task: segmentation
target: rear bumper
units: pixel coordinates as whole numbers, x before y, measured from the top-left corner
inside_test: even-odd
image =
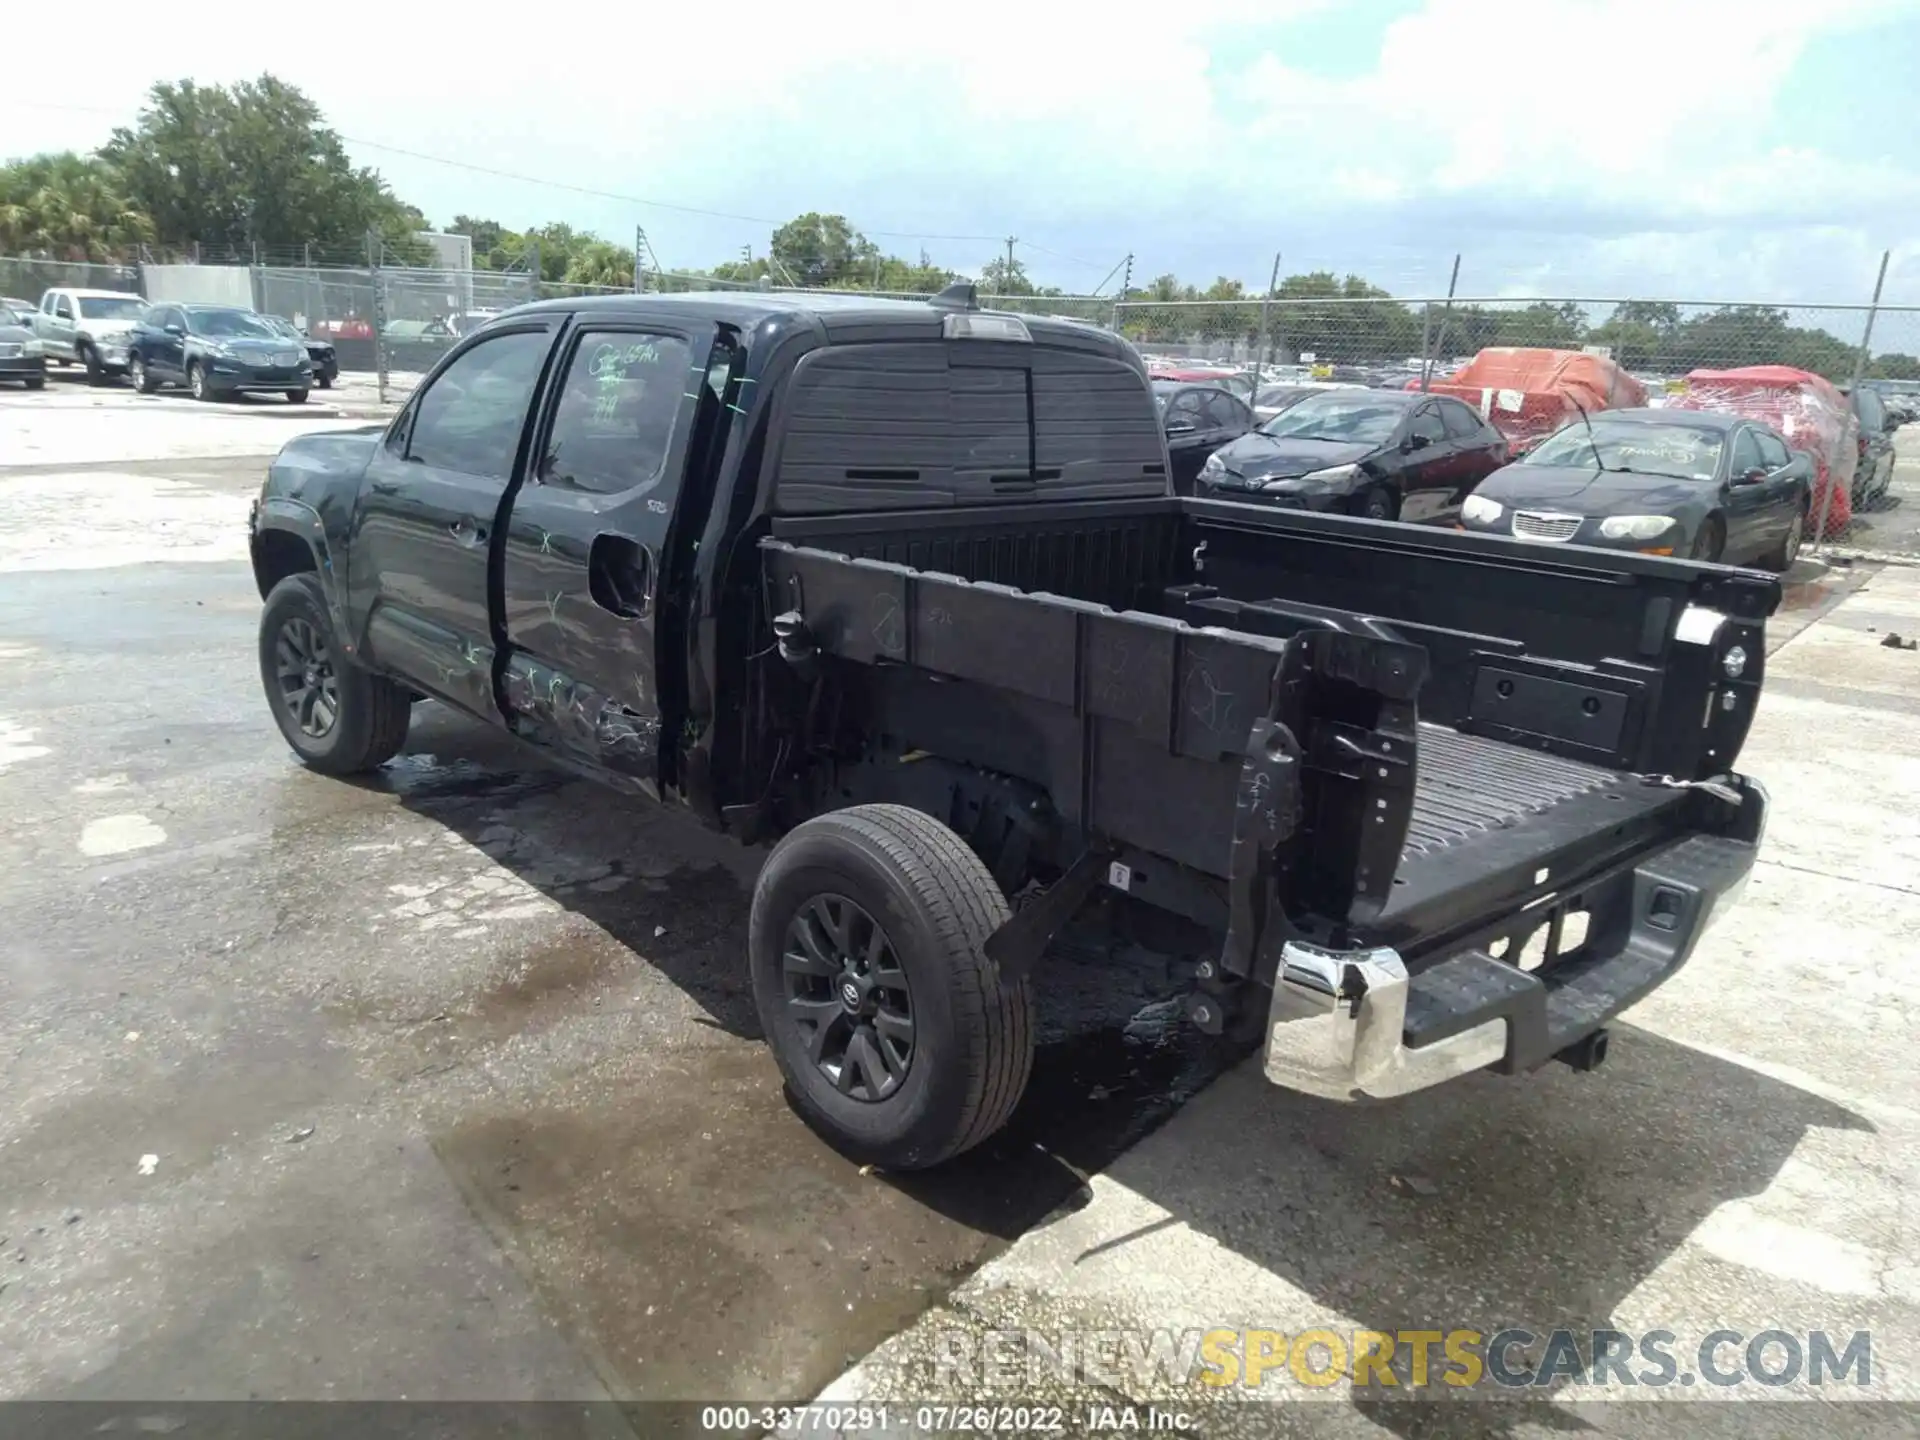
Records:
[[[1341,1101],[1394,1098],[1488,1067],[1514,1074],[1532,1070],[1598,1030],[1681,968],[1710,924],[1730,908],[1749,879],[1764,829],[1768,795],[1757,782],[1743,779],[1738,835],[1688,835],[1606,882],[1607,907],[1593,907],[1588,944],[1534,973],[1478,950],[1465,951],[1412,975],[1391,948],[1335,951],[1293,942],[1285,944],[1269,1016],[1265,1063],[1268,1080],[1289,1089]]]

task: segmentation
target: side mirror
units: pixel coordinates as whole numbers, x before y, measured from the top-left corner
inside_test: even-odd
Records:
[[[1416,433],[1409,436],[1404,447],[1409,452],[1428,448],[1431,442],[1428,436]]]
[[[164,326],[164,333],[176,337],[184,335],[184,328],[177,324],[170,323]]]
[[[1755,467],[1735,478],[1735,483],[1739,485],[1752,485],[1764,483],[1769,477],[1770,472],[1763,467]]]

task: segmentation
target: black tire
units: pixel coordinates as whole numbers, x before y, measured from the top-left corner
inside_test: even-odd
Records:
[[[334,378],[332,374],[323,372],[315,378],[320,389],[331,389],[334,382]]]
[[[1764,567],[1777,573],[1784,573],[1789,570],[1799,555],[1805,536],[1807,516],[1804,509],[1796,510],[1787,534],[1778,545],[1762,559]]]
[[[23,382],[26,389],[30,391],[44,390],[46,385],[46,378],[43,376],[29,377]]]
[[[151,394],[156,392],[160,384],[151,374],[143,358],[136,353],[129,361],[129,375],[135,389],[142,394]]]
[[[105,370],[101,366],[97,350],[90,344],[83,343],[76,351],[77,359],[85,366],[87,383],[94,386],[104,385],[107,378]]]
[[[187,371],[187,386],[194,399],[209,403],[217,401],[220,397],[219,392],[214,388],[204,362],[200,360],[195,360],[189,364]]]
[[[977,1145],[1002,1127],[1026,1090],[1034,1051],[1033,1003],[1028,980],[1006,981],[984,951],[985,941],[1010,915],[1005,897],[985,865],[952,830],[919,811],[895,805],[862,805],[816,817],[793,830],[775,847],[756,884],[749,930],[750,965],[760,1021],[800,1116],[839,1151],[858,1161],[898,1170],[926,1169]],[[882,971],[899,978],[870,992],[895,995],[888,1009],[897,1029],[902,992],[911,1033],[906,1058],[877,1054],[878,1016],[838,1007],[846,978],[862,983]],[[808,957],[821,952],[795,930],[811,924],[817,906],[841,916],[840,936],[823,921],[809,933],[826,944],[826,964]],[[855,1062],[852,1037],[859,1035],[893,1089],[871,1083],[871,1067]],[[843,1036],[838,1080],[830,1072],[835,1035]],[[863,964],[882,955],[872,973]]]
[[[286,398],[289,404],[305,404],[309,397],[309,389],[299,389],[286,392]]]
[[[262,682],[277,725],[296,755],[310,768],[331,775],[349,775],[377,768],[400,750],[409,729],[411,707],[406,690],[343,657],[317,575],[307,572],[283,578],[268,595],[261,615],[258,648]],[[307,659],[297,691],[289,685],[288,661]],[[317,690],[330,714],[321,725],[321,706],[305,702]],[[321,649],[315,658],[305,636],[318,641]],[[312,729],[303,728],[303,719],[314,722]]]
[[[1704,520],[1696,533],[1689,551],[1689,559],[1718,563],[1725,547],[1725,524],[1718,515],[1710,515]]]
[[[1356,515],[1377,520],[1390,521],[1397,518],[1399,510],[1398,499],[1389,490],[1381,486],[1372,486],[1353,497],[1350,503],[1350,512]]]

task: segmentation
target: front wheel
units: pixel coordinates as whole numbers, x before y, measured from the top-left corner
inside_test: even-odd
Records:
[[[92,345],[83,345],[77,352],[80,362],[85,365],[87,384],[95,386],[103,385],[107,378],[106,373],[101,364],[97,350]]]
[[[337,639],[318,577],[309,571],[280,580],[267,597],[260,621],[259,660],[263,683],[276,723],[287,742],[306,765],[325,774],[346,775],[374,769],[396,754],[405,742],[412,708],[407,691],[346,658]]]
[[[29,377],[24,382],[25,388],[30,391],[45,390],[46,380],[44,376]]]
[[[286,392],[287,401],[292,404],[303,404],[307,402],[310,392],[306,389],[299,389]]]
[[[816,817],[793,830],[775,847],[756,884],[749,929],[749,953],[757,1012],[797,1111],[828,1143],[856,1160],[901,1170],[929,1168],[976,1145],[1004,1126],[1025,1089],[1033,1059],[1033,1006],[1028,980],[1004,978],[983,947],[1009,914],[1007,902],[985,864],[952,830],[921,812],[897,805],[863,805]]]
[[[188,388],[193,398],[198,401],[209,402],[218,398],[213,387],[204,362],[196,360],[190,364],[188,371]]]
[[[153,394],[158,388],[158,382],[152,377],[144,360],[140,355],[135,354],[130,361],[130,378],[135,389],[142,394]]]
[[[1696,533],[1688,557],[1699,561],[1718,562],[1724,549],[1725,537],[1724,525],[1719,516],[1707,516]]]
[[[1374,520],[1391,521],[1397,517],[1399,507],[1395,496],[1382,486],[1372,486],[1355,497],[1350,504],[1351,513]]]
[[[326,389],[331,389],[333,385],[334,381],[332,374],[323,372],[316,377],[319,388]]]

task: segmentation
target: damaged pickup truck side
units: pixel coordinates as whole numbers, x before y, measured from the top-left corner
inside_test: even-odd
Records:
[[[1775,579],[1722,567],[1172,496],[1157,409],[1140,359],[1120,338],[1081,325],[981,311],[964,285],[929,303],[744,293],[544,302],[510,312],[454,346],[388,427],[296,438],[275,459],[251,520],[263,683],[285,739],[311,768],[337,775],[376,767],[402,747],[412,704],[427,696],[510,731],[560,763],[771,849],[753,895],[748,963],[764,1030],[802,1114],[846,1153],[890,1167],[929,1167],[993,1134],[1020,1101],[1033,1056],[1032,998],[1049,938],[1095,899],[1191,959],[1187,1015],[1201,1029],[1258,1039],[1274,1083],[1337,1100],[1396,1097],[1471,1072],[1601,1063],[1609,1020],[1674,973],[1750,874],[1766,817],[1765,791],[1733,770],[1758,702]]]

